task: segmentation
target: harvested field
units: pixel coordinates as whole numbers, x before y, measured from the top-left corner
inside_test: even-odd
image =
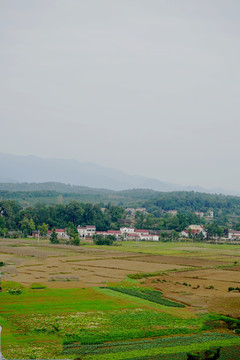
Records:
[[[177,300],[192,306],[196,312],[202,311],[219,312],[227,315],[230,314],[236,317],[240,316],[240,293],[228,292],[228,287],[235,287],[240,286],[240,280],[239,271],[230,271],[223,269],[207,269],[205,270],[200,270],[177,272],[171,272],[166,276],[156,277],[146,280],[146,284],[153,286],[157,289],[162,291],[165,296],[172,299]]]
[[[107,247],[80,246],[76,247],[58,244],[53,245],[41,240],[39,247],[36,240],[28,239],[21,240],[3,239],[1,249],[0,260],[8,264],[2,268],[3,279],[17,281],[28,287],[33,283],[40,283],[50,288],[77,288],[99,286],[124,280],[128,274],[143,273],[163,273],[166,275],[151,277],[140,280],[162,291],[165,297],[191,305],[195,311],[217,311],[238,316],[240,315],[240,293],[228,292],[228,287],[234,287],[239,286],[240,282],[239,270],[240,256],[239,246],[190,245],[184,244],[150,244],[123,243],[119,246]],[[154,248],[156,254],[149,254],[149,249],[153,253]]]

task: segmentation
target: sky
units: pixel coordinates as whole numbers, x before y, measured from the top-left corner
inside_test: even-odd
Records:
[[[239,141],[240,127],[240,0],[100,0],[0,0],[0,153],[76,159],[82,162],[91,162],[127,172],[183,185],[198,185],[208,188],[221,188],[240,191]]]

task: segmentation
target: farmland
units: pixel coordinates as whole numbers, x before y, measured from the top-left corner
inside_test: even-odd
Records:
[[[89,242],[77,247],[66,245],[52,245],[46,240],[41,240],[39,245],[34,239],[1,239],[0,260],[6,264],[2,268],[2,286],[3,290],[0,294],[0,322],[3,327],[2,340],[2,353],[7,358],[53,358],[112,359],[120,360],[125,359],[186,359],[186,352],[200,350],[219,345],[223,347],[220,359],[238,359],[234,354],[239,354],[240,338],[236,331],[239,325],[228,317],[236,318],[240,317],[240,293],[236,290],[228,291],[228,287],[235,288],[240,287],[240,247],[232,245],[218,245],[183,243],[146,243],[124,242],[115,246],[96,246]]]

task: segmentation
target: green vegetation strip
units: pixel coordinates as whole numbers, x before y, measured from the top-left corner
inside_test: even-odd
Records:
[[[94,345],[77,345],[77,344],[64,347],[63,354],[83,354],[81,355],[90,354],[105,354],[138,350],[146,350],[156,348],[175,347],[177,346],[188,345],[196,343],[207,343],[210,341],[217,341],[221,342],[223,340],[236,338],[237,337],[230,334],[210,333],[205,334],[189,336],[180,336],[172,338],[162,338],[158,339],[137,341],[125,342],[119,342],[109,343]]]
[[[183,353],[167,354],[159,354],[153,357],[151,356],[147,356],[133,357],[125,359],[126,360],[186,360],[186,352],[181,352]],[[220,352],[220,356],[219,360],[234,360],[239,358],[240,350],[240,346],[228,346],[223,348],[222,348]]]
[[[225,339],[210,340],[206,342],[198,342],[190,344],[187,344],[183,341],[184,345],[180,345],[169,347],[161,347],[157,348],[133,350],[115,353],[101,354],[85,355],[84,360],[125,360],[141,359],[147,356],[151,359],[155,359],[152,357],[161,354],[170,354],[185,353],[195,351],[200,351],[205,350],[212,347],[219,346],[224,346],[222,347],[229,346],[240,345],[240,338],[236,336],[235,338]]]
[[[105,287],[108,289],[140,298],[146,300],[159,304],[166,306],[183,308],[185,305],[175,302],[169,300],[164,298],[162,298],[162,293],[159,291],[151,289],[142,288],[134,287],[136,288],[124,287],[116,287],[108,286],[110,287]]]

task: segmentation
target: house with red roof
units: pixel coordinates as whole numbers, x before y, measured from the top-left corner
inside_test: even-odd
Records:
[[[66,229],[55,229],[56,234],[57,232],[58,237],[63,238],[64,238],[68,239],[69,237],[67,234],[67,233]],[[50,237],[53,231],[53,229],[48,231],[48,236]]]
[[[237,240],[235,239],[240,239],[240,231],[233,230],[229,230],[228,235],[228,239],[233,240],[233,239]]]
[[[79,235],[79,236],[83,238],[88,237],[93,237],[91,236],[95,235],[96,231],[96,226],[94,225],[86,225],[85,227],[81,227],[80,224],[77,228]]]
[[[190,226],[181,232],[180,235],[182,237],[189,237],[189,235],[190,233],[192,237],[198,236],[198,235],[202,234],[203,238],[206,238],[207,236],[207,234],[203,226],[201,225],[190,225]]]

